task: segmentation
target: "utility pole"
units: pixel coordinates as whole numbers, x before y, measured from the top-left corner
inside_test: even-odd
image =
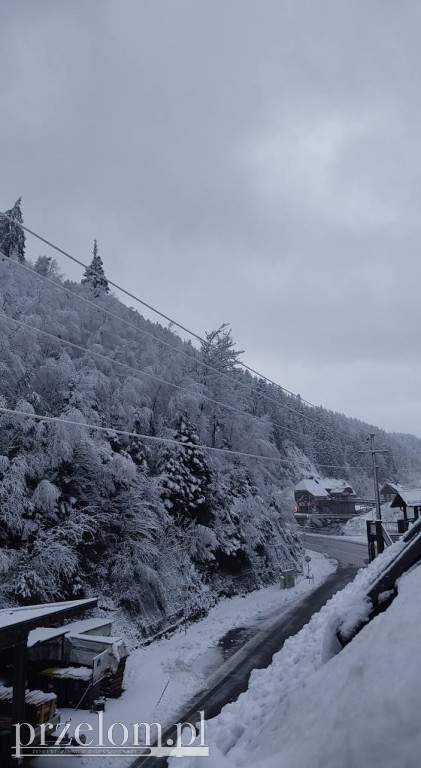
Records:
[[[376,454],[381,453],[388,453],[387,449],[374,448],[375,433],[370,433],[370,450],[360,451],[357,453],[366,454],[371,454],[372,458],[372,462],[373,476],[375,496],[376,512],[376,519],[381,521],[381,512],[380,497],[378,483],[378,477],[377,473],[378,467],[376,463]]]

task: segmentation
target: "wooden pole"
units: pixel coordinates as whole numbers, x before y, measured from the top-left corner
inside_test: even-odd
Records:
[[[14,647],[13,658],[13,683],[12,706],[12,754],[16,747],[16,732],[15,725],[25,722],[25,698],[27,670],[27,645],[28,633],[25,633]],[[22,765],[22,757],[12,761],[14,765]]]

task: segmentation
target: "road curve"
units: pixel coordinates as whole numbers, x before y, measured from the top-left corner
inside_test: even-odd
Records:
[[[247,688],[251,670],[258,668],[266,668],[271,663],[273,655],[281,649],[286,639],[295,634],[310,620],[311,616],[321,608],[333,594],[344,587],[355,576],[356,566],[344,565],[340,564],[336,572],[327,578],[324,583],[301,600],[284,609],[269,621],[220,668],[210,683],[209,689],[198,694],[189,704],[181,715],[177,717],[177,721],[196,723],[199,719],[198,711],[204,710],[206,720],[215,717],[227,703],[234,701]],[[167,765],[167,758],[145,756],[138,758],[131,764],[131,768],[162,768]],[[171,726],[162,734],[162,746],[166,744],[168,739],[176,739],[176,729]]]
[[[338,560],[342,565],[352,565],[358,568],[364,567],[368,562],[368,547],[366,541],[358,542],[351,541],[337,537],[319,535],[305,532],[302,536],[303,546],[310,550],[313,550],[327,555]]]

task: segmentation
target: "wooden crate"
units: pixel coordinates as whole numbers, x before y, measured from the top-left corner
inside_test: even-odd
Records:
[[[57,702],[57,696],[53,693],[45,693],[39,690],[31,691],[27,690],[25,693],[25,721],[33,725],[39,725],[48,722],[55,714]],[[12,687],[0,686],[0,727],[10,728],[11,724],[12,692]]]

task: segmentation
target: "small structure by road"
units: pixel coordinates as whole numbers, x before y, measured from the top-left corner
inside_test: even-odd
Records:
[[[403,487],[402,485],[396,482],[386,481],[381,487],[379,492],[381,501],[383,503],[388,503],[392,502],[396,495]]]
[[[409,520],[408,514],[408,510],[412,510],[411,519],[418,519],[421,509],[421,488],[415,488],[409,489],[400,487],[399,491],[395,495],[391,503],[391,508],[399,508],[403,513],[403,519],[407,524]]]

